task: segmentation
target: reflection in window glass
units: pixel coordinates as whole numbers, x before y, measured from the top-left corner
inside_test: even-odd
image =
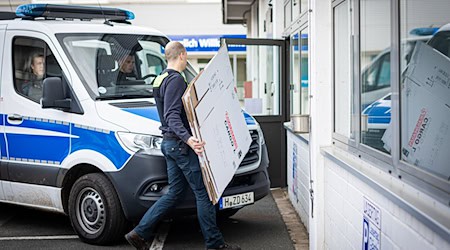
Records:
[[[242,107],[251,115],[280,115],[280,54],[278,46],[272,46],[242,45],[245,49],[246,53],[239,57],[237,70],[238,85],[237,86],[238,96]],[[240,86],[239,82],[243,82],[243,85]],[[239,65],[245,65],[245,67],[240,67]],[[229,48],[234,45],[229,45]]]
[[[400,61],[403,72],[401,80],[401,159],[447,180],[450,176],[449,164],[450,160],[450,62],[450,16],[448,11],[450,4],[450,0],[429,0],[426,5],[419,1],[411,1],[401,0],[401,40]]]
[[[371,147],[387,153],[389,151],[383,146],[387,140],[390,144],[390,138],[384,135],[391,119],[390,82],[390,44],[391,40],[390,31],[391,24],[390,17],[390,0],[362,0],[360,10],[360,47],[361,51],[360,55],[361,71],[361,108],[362,112],[361,119],[361,142]]]
[[[334,8],[334,76],[335,122],[335,132],[350,138],[351,136],[351,130],[352,98],[351,68],[350,54],[351,56],[350,37],[350,12],[349,1],[346,1]]]
[[[291,105],[290,109],[292,114],[300,114],[300,87],[301,89],[300,82],[300,61],[299,38],[299,34],[298,32],[291,36],[290,45],[291,43],[291,84],[290,95]]]
[[[301,31],[300,48],[300,67],[301,65],[300,74],[301,74],[300,78],[301,94],[301,114],[309,114],[309,88],[308,65],[308,57],[309,53],[308,46],[308,30],[306,27],[305,29]]]

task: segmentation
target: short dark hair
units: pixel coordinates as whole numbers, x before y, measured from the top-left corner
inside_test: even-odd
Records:
[[[186,52],[184,45],[177,41],[172,41],[167,44],[165,48],[165,56],[167,61],[171,61],[176,59],[179,55]]]

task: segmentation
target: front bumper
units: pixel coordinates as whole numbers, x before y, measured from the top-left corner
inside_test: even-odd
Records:
[[[148,209],[162,196],[168,192],[169,186],[168,186],[166,165],[164,157],[160,156],[153,156],[140,153],[136,153],[124,167],[120,171],[106,173],[112,182],[119,197],[126,218],[131,221],[138,221]],[[254,192],[255,201],[261,199],[269,193],[270,189],[270,182],[267,169],[269,164],[268,156],[266,147],[264,144],[261,148],[261,161],[258,168],[254,170],[236,175],[224,191],[223,196],[226,196],[248,192]],[[176,211],[195,211],[195,197],[190,189],[185,192],[184,200],[176,207]],[[160,188],[150,190],[155,183]]]

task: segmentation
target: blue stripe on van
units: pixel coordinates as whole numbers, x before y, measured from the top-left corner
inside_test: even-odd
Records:
[[[53,121],[51,122],[47,120],[36,120],[36,118],[25,118],[20,125],[9,124],[6,120],[6,115],[4,115],[5,119],[5,128],[12,127],[18,127],[32,131],[36,131],[42,130],[62,133],[62,135],[66,134],[68,136],[53,136],[33,134],[9,133],[6,134],[8,145],[9,158],[16,158],[30,160],[41,160],[57,162],[62,162],[67,157],[69,148],[69,140],[70,132],[68,123],[64,124],[59,124]]]
[[[390,101],[389,103],[385,102],[375,102],[367,107],[362,113],[368,115],[368,123],[377,124],[389,124],[391,120],[391,112]],[[385,105],[388,104],[390,105]]]
[[[371,124],[386,124],[386,125],[390,123],[391,119],[390,117],[370,117],[369,115],[368,119],[368,123]]]
[[[6,154],[6,146],[5,137],[4,133],[3,128],[0,128],[0,158],[8,156]],[[0,126],[3,126],[4,124],[4,115],[2,114],[0,114]]]
[[[5,121],[7,115],[1,114],[2,125],[5,124],[10,127],[18,127],[30,129],[31,132],[41,130],[63,133],[61,136],[12,133],[6,134],[9,144],[9,159],[17,159],[20,161],[28,160],[29,161],[49,161],[61,163],[69,154],[81,150],[92,150],[104,155],[114,164],[117,169],[121,168],[131,156],[122,147],[118,141],[114,132],[110,131],[97,130],[96,128],[91,128],[76,126],[72,124],[43,120],[36,120],[36,118],[28,118],[23,120],[22,124],[18,125],[12,125]],[[0,131],[0,147],[1,157],[6,157],[6,143],[3,130]],[[71,134],[79,138],[70,138]],[[65,138],[64,134],[68,135]]]
[[[140,116],[149,119],[159,122],[160,122],[159,116],[158,113],[156,105],[151,107],[133,108],[125,108],[121,110],[123,110]],[[244,117],[247,125],[255,125],[256,123],[254,118],[250,115],[244,111],[243,110]]]
[[[158,113],[156,105],[151,107],[147,107],[133,108],[125,108],[121,110],[123,110],[140,116],[149,119],[159,122],[160,122],[159,114]]]
[[[90,150],[98,152],[108,158],[116,167],[118,169],[124,165],[130,156],[122,147],[119,143],[116,137],[114,132],[110,131],[109,133],[100,132],[86,129],[82,128],[72,125],[72,134],[77,136],[80,138],[72,138],[72,144],[71,153],[75,152],[79,150]]]

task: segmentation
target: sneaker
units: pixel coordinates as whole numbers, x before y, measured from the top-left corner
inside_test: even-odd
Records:
[[[241,247],[237,245],[231,245],[227,243],[225,243],[216,248],[208,248],[208,250],[223,249],[241,250]]]
[[[133,246],[138,250],[145,250],[149,249],[149,247],[146,241],[142,238],[133,230],[131,231],[125,235],[125,238],[129,244]]]

